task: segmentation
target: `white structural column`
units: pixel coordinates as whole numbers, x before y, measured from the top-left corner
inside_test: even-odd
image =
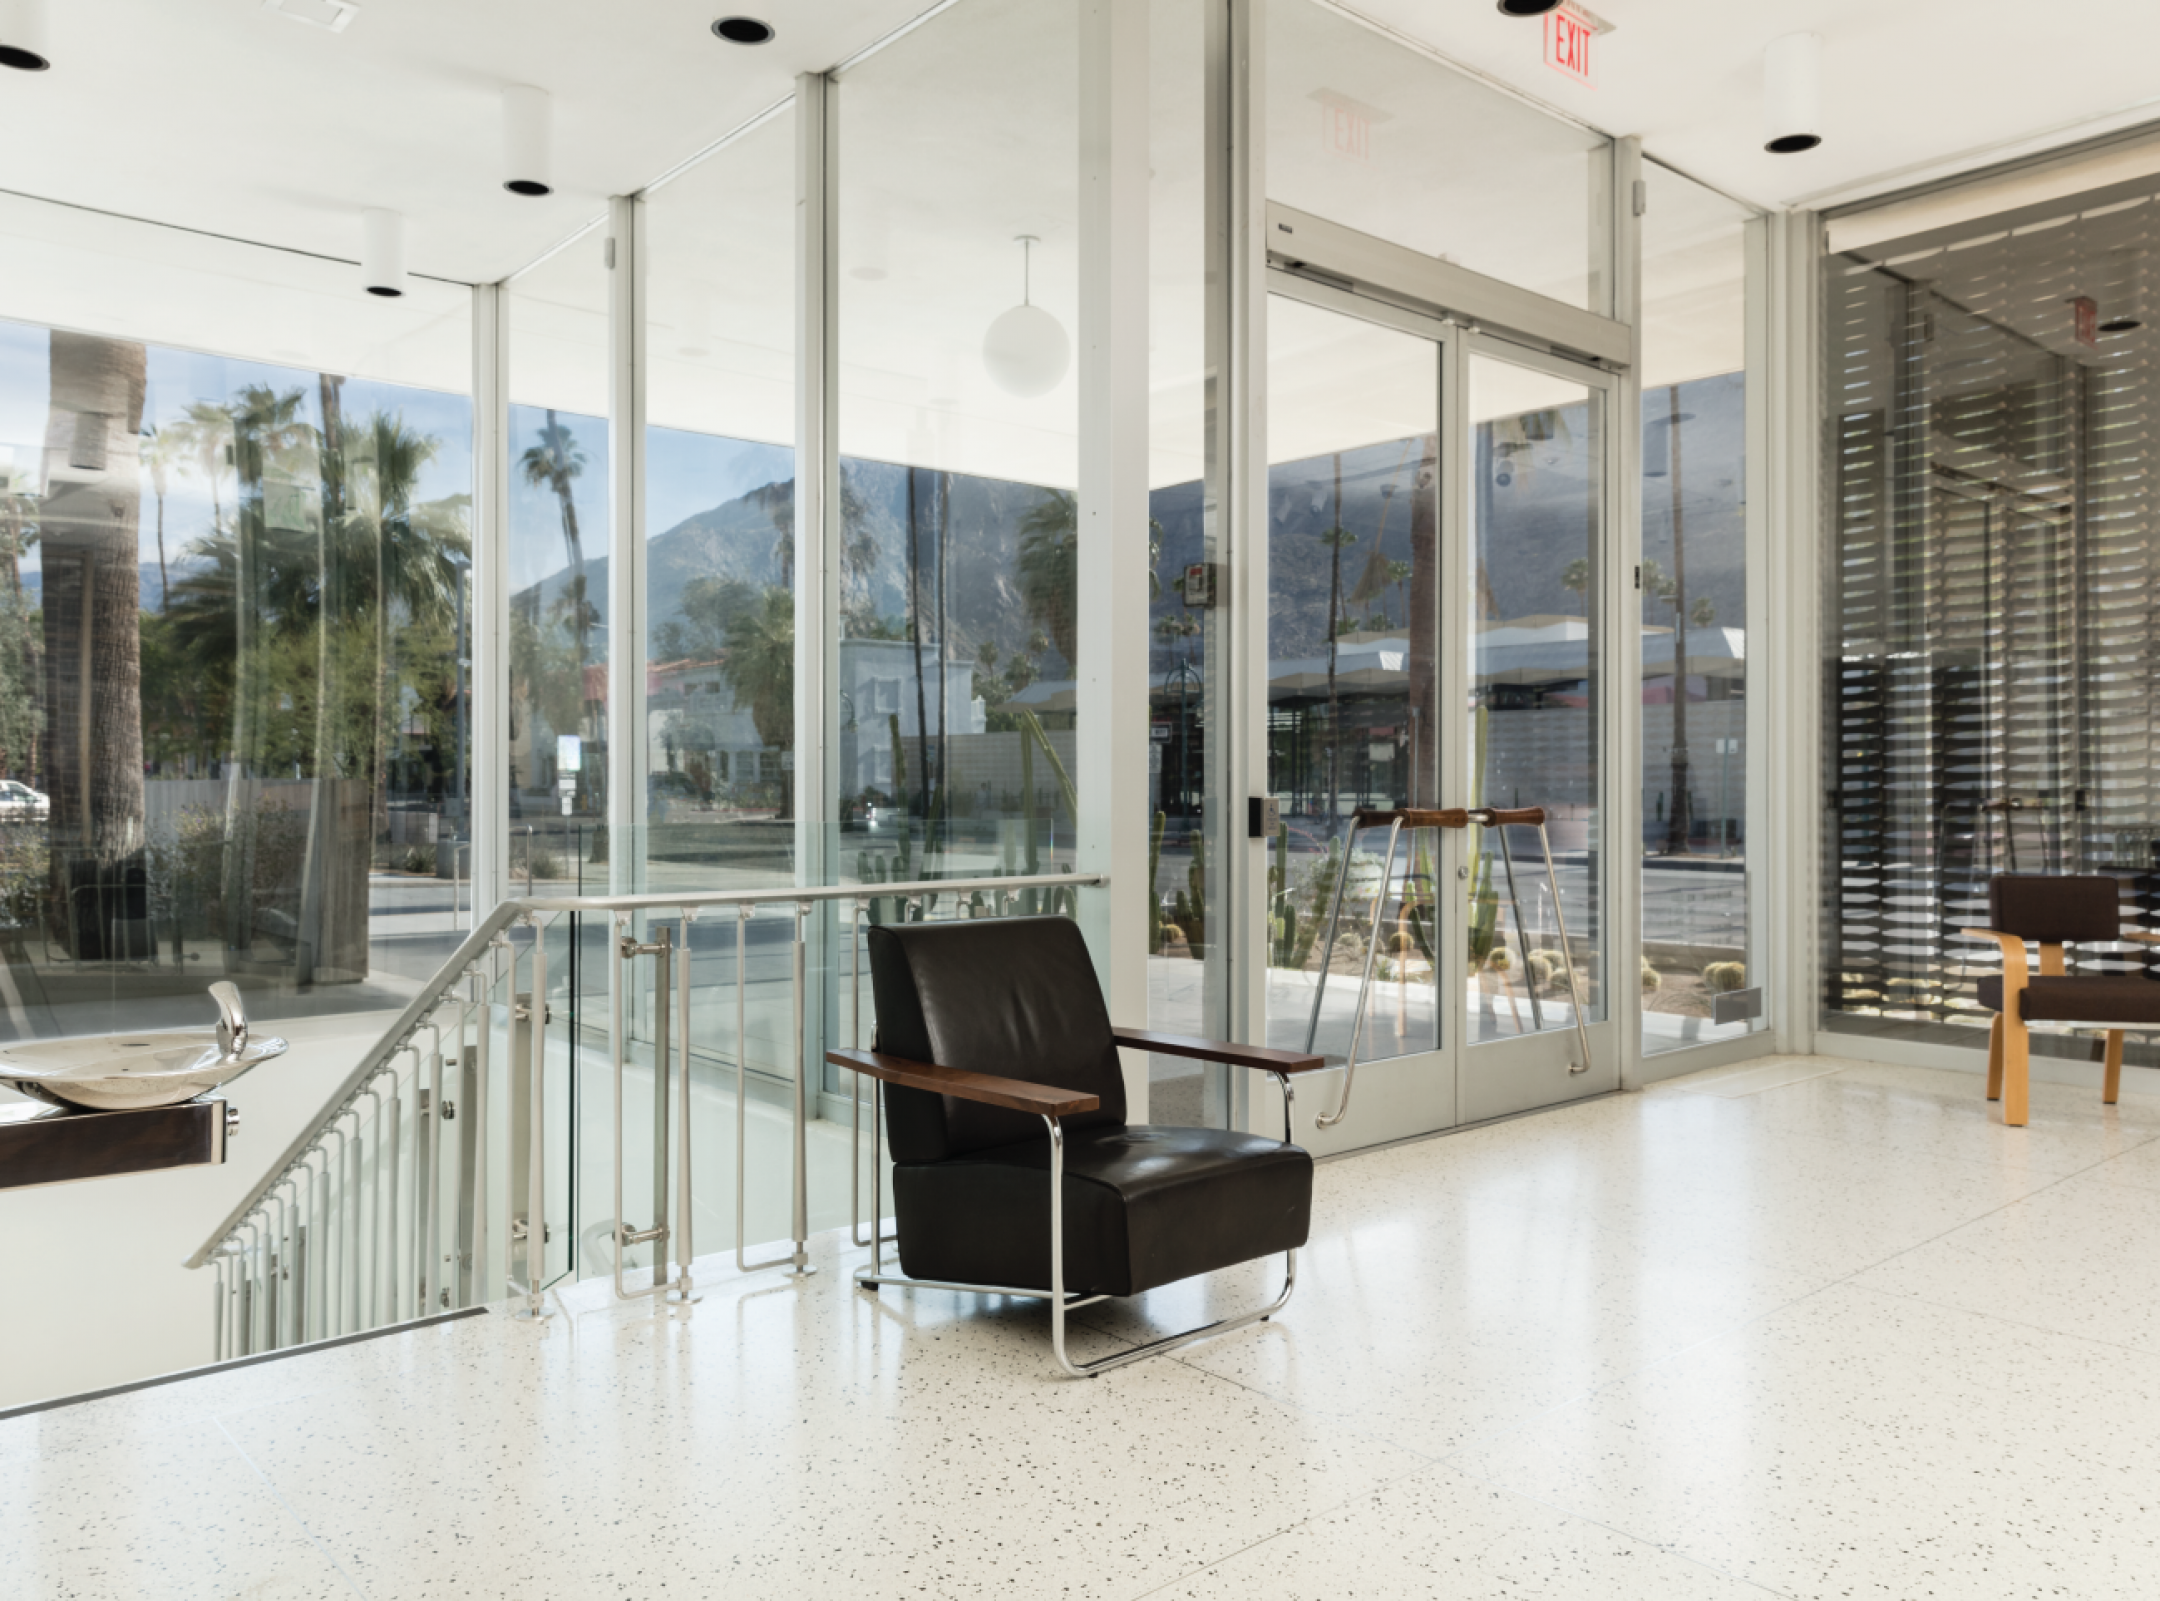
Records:
[[[1078,867],[1111,875],[1110,889],[1082,895],[1082,920],[1115,1020],[1138,1026],[1147,1018],[1146,915],[1148,704],[1148,134],[1148,0],[1080,0],[1080,214],[1078,594],[1081,645],[1075,689],[1077,717]],[[1136,1121],[1147,1115],[1148,1075],[1145,1055],[1125,1053],[1128,1104]]]
[[[1626,136],[1613,142],[1609,241],[1611,258],[1612,316],[1629,327],[1632,358],[1612,393],[1608,458],[1612,463],[1613,503],[1607,508],[1604,610],[1613,644],[1612,713],[1604,718],[1604,736],[1615,742],[1599,765],[1606,776],[1606,825],[1603,845],[1609,885],[1608,973],[1630,977],[1639,971],[1643,944],[1642,767],[1643,758],[1641,605],[1637,586],[1642,545],[1641,306],[1641,248],[1644,195],[1640,139]],[[1642,996],[1640,983],[1621,981],[1606,986],[1621,1088],[1640,1088],[1643,1081]]]
[[[1751,675],[1760,670],[1768,690],[1762,739],[1767,769],[1748,778],[1762,797],[1747,848],[1750,859],[1764,864],[1751,889],[1770,913],[1758,928],[1773,943],[1756,957],[1765,967],[1766,999],[1777,1051],[1806,1052],[1813,1050],[1820,986],[1818,962],[1824,785],[1820,696],[1822,549],[1819,443],[1818,334],[1820,217],[1812,212],[1789,212],[1769,217],[1764,251],[1767,273],[1765,328],[1765,450],[1750,449],[1750,460],[1763,462],[1763,478],[1750,480],[1751,499],[1759,488],[1768,507],[1767,559],[1761,576],[1771,598],[1763,619],[1767,638],[1759,655],[1750,639]]]
[[[646,652],[645,464],[643,206],[634,196],[610,199],[605,260],[609,270],[609,575],[607,613],[607,807],[611,893],[633,893],[645,888]]]
[[[474,500],[470,637],[470,747],[472,810],[472,867],[475,921],[509,893],[508,674],[509,605],[508,516],[509,464],[507,333],[509,295],[501,284],[475,285],[472,302]]]
[[[838,85],[829,74],[804,73],[796,81],[795,341],[796,345],[795,484],[793,537],[795,594],[793,803],[795,881],[801,885],[827,885],[833,878],[837,818],[832,813],[831,757],[838,747],[838,727],[840,471],[837,423],[837,298],[835,292]],[[824,1081],[823,1036],[837,1038],[838,1018],[831,1009],[838,992],[827,981],[838,927],[854,923],[846,909],[823,904],[806,921],[803,1015],[810,1021],[797,1071],[807,1087],[807,1102],[815,1117]]]
[[[833,277],[835,178],[832,133],[838,88],[825,74],[804,73],[796,84],[796,283],[795,316],[796,370],[794,539],[796,598],[793,779],[796,881],[807,886],[829,883],[828,754],[837,746],[838,596],[839,490],[835,317]]]

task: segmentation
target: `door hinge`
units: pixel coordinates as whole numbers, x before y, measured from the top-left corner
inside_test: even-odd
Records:
[[[1635,590],[1639,592],[1642,586],[1642,567],[1638,564],[1633,568],[1633,583]]]

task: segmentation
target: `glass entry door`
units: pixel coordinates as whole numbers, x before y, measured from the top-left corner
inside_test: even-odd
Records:
[[[1607,454],[1600,375],[1510,363],[1441,322],[1370,305],[1324,287],[1284,279],[1268,315],[1268,784],[1282,815],[1267,851],[1267,1043],[1317,1051],[1356,1069],[1306,1080],[1298,1098],[1299,1139],[1321,1153],[1405,1138],[1617,1085],[1601,1000],[1604,630],[1597,625]],[[1545,807],[1551,870],[1536,827],[1406,827],[1389,843],[1398,814]],[[1585,1029],[1598,1067],[1578,1072]]]

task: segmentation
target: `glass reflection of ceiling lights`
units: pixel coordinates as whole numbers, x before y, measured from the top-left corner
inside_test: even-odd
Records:
[[[983,362],[992,380],[1005,392],[1019,398],[1037,398],[1052,391],[1064,377],[1070,362],[1070,341],[1062,325],[1050,312],[1031,304],[1031,246],[1040,240],[1034,235],[1021,235],[1015,240],[1023,246],[1023,301],[993,320],[983,342]]]

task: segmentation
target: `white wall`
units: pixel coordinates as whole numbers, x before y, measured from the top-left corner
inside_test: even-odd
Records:
[[[383,1013],[294,1020],[265,1025],[292,1043],[291,1052],[231,1085],[229,1099],[242,1120],[222,1165],[0,1192],[0,1239],[5,1241],[6,1292],[0,1296],[0,1407],[118,1384],[212,1361],[215,1276],[211,1270],[189,1271],[181,1265],[285,1148],[395,1015]]]

